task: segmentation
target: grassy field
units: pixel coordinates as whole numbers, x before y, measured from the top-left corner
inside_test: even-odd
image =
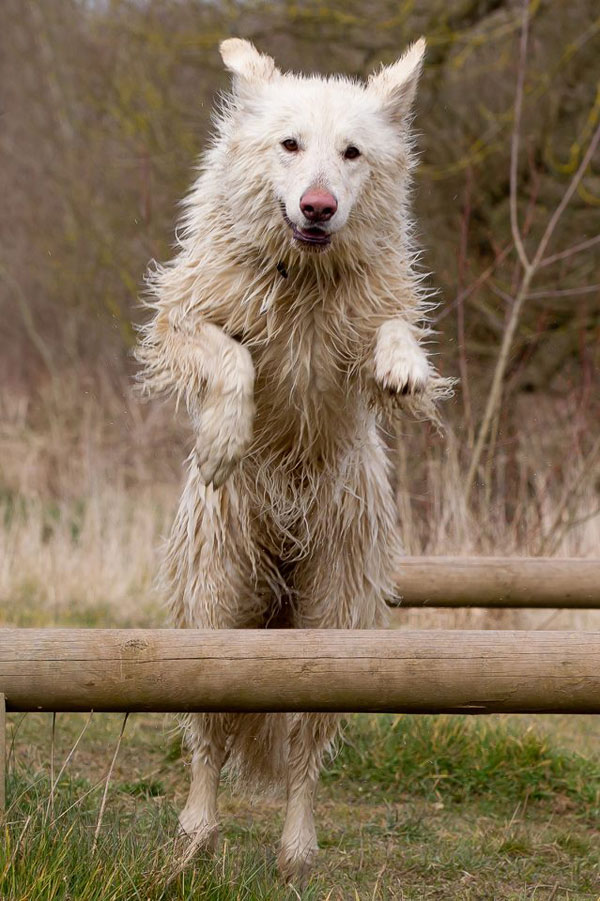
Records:
[[[9,780],[5,839],[0,848],[0,901],[158,901],[192,899],[360,899],[423,899],[574,901],[600,899],[600,720],[590,717],[499,717],[484,719],[355,716],[349,719],[343,746],[330,764],[317,794],[317,820],[321,850],[313,880],[301,889],[287,889],[277,880],[275,854],[282,823],[282,799],[244,799],[225,783],[222,793],[223,833],[219,856],[178,870],[181,849],[175,845],[176,815],[184,800],[188,779],[173,718],[133,715],[127,721],[112,774],[107,778],[124,718],[108,715],[60,715],[10,716],[8,732]],[[89,496],[85,505],[72,501],[58,505],[14,495],[0,502],[0,621],[9,626],[162,626],[166,617],[152,588],[158,546],[172,514],[174,492],[153,489],[135,499],[117,484]],[[538,611],[534,613],[402,610],[393,614],[397,627],[590,627],[598,614]]]
[[[492,718],[355,716],[349,719],[343,744],[321,783],[317,799],[317,820],[321,850],[313,880],[301,889],[284,888],[277,879],[275,856],[283,815],[282,798],[242,798],[226,783],[222,790],[223,834],[219,855],[177,871],[182,849],[175,845],[176,815],[184,800],[188,779],[173,718],[133,715],[128,719],[111,776],[107,778],[124,718],[110,715],[60,715],[9,716],[8,741],[9,771],[5,840],[0,849],[0,901],[162,901],[168,899],[345,899],[459,899],[463,901],[600,899],[600,720],[590,717],[498,717]],[[152,586],[159,543],[171,517],[174,492],[152,489],[135,500],[117,484],[88,497],[86,505],[3,499],[0,535],[0,620],[8,626],[154,626],[166,621]],[[402,610],[393,614],[397,627],[590,627],[598,615],[541,611],[534,613]]]
[[[118,715],[65,715],[11,715],[8,735],[9,757],[8,806],[5,841],[0,852],[0,897],[3,901],[60,899],[76,901],[158,901],[164,899],[366,899],[571,899],[600,898],[600,723],[592,718],[497,717],[479,720],[461,717],[355,716],[349,719],[342,748],[331,762],[318,792],[317,811],[321,850],[314,878],[301,890],[283,887],[278,881],[273,858],[282,821],[282,800],[238,798],[229,784],[222,789],[223,836],[220,854],[213,860],[200,860],[177,873],[179,849],[174,843],[177,809],[185,797],[187,774],[172,719],[160,716],[131,716],[127,722],[110,781],[107,777],[124,720]]]
[[[355,716],[349,719],[343,746],[329,766],[317,795],[317,821],[321,851],[312,881],[300,891],[283,887],[276,878],[275,855],[283,817],[282,798],[240,798],[227,783],[222,790],[223,836],[218,856],[177,871],[176,814],[184,800],[188,779],[173,718],[133,715],[127,721],[112,773],[107,780],[124,718],[113,715],[57,715],[31,715],[8,717],[9,781],[5,841],[0,844],[0,901],[160,901],[168,899],[311,899],[345,901],[388,899],[484,901],[531,899],[550,901],[600,898],[600,720],[589,717],[499,717],[484,719]],[[131,435],[127,447],[112,441],[103,416],[92,414],[68,418],[75,425],[32,431],[18,411],[0,424],[0,625],[128,627],[165,625],[166,616],[152,587],[161,539],[168,529],[179,489],[182,448],[168,443],[160,410],[130,417]],[[485,521],[465,516],[452,491],[458,481],[449,469],[440,470],[428,493],[435,505],[430,541],[422,542],[405,497],[400,496],[408,548],[415,553],[532,553],[540,550],[539,520],[532,519],[527,542],[493,510]],[[598,612],[505,612],[408,610],[395,612],[395,626],[429,628],[598,627]],[[555,553],[586,556],[597,552],[600,521],[581,509],[572,528],[560,525]],[[550,535],[557,516],[540,495],[539,514],[548,517]],[[532,504],[523,502],[523,516],[530,516]]]

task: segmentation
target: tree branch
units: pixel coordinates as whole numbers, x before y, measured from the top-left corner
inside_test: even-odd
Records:
[[[518,163],[521,118],[525,77],[529,19],[529,9],[528,0],[523,0],[523,10],[517,83],[515,99],[514,120],[511,142],[510,181],[510,213],[511,227],[513,239],[519,258],[524,269],[528,269],[530,265],[523,243],[518,223],[517,198]]]

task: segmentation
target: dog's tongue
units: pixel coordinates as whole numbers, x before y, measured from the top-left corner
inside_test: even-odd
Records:
[[[307,237],[318,240],[324,241],[328,240],[329,237],[327,233],[321,229],[313,226],[314,227],[304,228],[299,230],[301,234]]]

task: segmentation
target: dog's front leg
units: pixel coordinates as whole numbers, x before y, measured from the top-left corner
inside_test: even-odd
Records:
[[[195,397],[192,402],[188,401],[188,407],[196,435],[196,450],[200,474],[206,484],[212,483],[216,489],[225,482],[243,455],[251,440],[254,415],[254,368],[250,354],[246,348],[214,326],[205,326],[211,333],[204,339],[214,345],[211,349],[212,362],[207,374],[206,389],[202,398]]]
[[[426,354],[416,337],[418,330],[401,319],[394,319],[383,323],[378,329],[374,355],[375,379],[380,388],[394,395],[409,395],[421,393],[426,389],[432,370]]]
[[[196,447],[199,471],[204,482],[218,487],[224,483],[251,442],[254,414],[254,367],[249,351],[241,343],[227,335],[221,328],[198,317],[177,315],[175,311],[161,311],[147,329],[138,357],[146,367],[141,379],[149,390],[167,391],[184,398],[196,433]]]

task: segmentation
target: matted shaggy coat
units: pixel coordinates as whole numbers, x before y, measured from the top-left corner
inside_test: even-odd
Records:
[[[411,167],[410,112],[426,44],[421,39],[396,62],[375,72],[367,82],[280,73],[273,61],[244,40],[230,39],[221,44],[222,59],[233,74],[233,90],[220,104],[214,138],[187,200],[175,260],[154,269],[149,278],[152,318],[144,329],[139,352],[143,386],[149,392],[170,393],[185,402],[197,439],[164,564],[164,581],[175,623],[180,627],[219,628],[248,627],[367,628],[384,626],[401,554],[387,454],[382,432],[391,399],[430,416],[435,398],[447,392],[449,383],[435,375],[422,344],[427,303],[415,270],[408,199]],[[196,847],[214,847],[217,836],[217,788],[224,763],[253,785],[286,784],[287,810],[279,854],[279,868],[288,880],[304,874],[317,849],[312,804],[321,763],[339,728],[335,714],[205,714],[186,717],[186,736],[192,755],[190,793],[179,823]]]

